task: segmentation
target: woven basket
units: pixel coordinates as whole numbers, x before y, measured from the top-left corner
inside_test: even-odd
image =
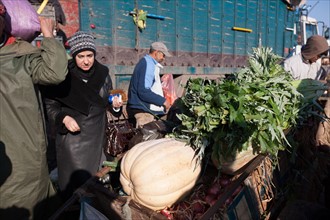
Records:
[[[236,175],[240,173],[244,170],[244,167],[248,165],[258,154],[254,154],[253,151],[252,147],[249,147],[248,149],[237,153],[233,158],[224,159],[221,165],[221,172],[225,174],[232,175]]]

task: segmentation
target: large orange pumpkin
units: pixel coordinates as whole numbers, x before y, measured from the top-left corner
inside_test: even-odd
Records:
[[[136,145],[123,156],[121,163],[120,181],[122,185],[124,192],[132,197],[132,199],[149,208],[155,210],[160,210],[166,207],[169,207],[187,195],[194,186],[199,176],[201,169],[200,164],[196,163],[195,152],[191,147],[184,142],[169,138],[164,138],[142,142]]]

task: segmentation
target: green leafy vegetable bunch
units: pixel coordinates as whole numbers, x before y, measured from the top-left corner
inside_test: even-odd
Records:
[[[219,81],[214,81],[206,79],[190,79],[186,85],[186,92],[182,99],[185,110],[178,116],[183,124],[174,131],[174,136],[188,140],[200,159],[204,158],[206,147],[211,146],[212,159],[221,165],[222,160],[233,156],[237,153],[250,147],[257,153],[263,153],[277,156],[278,151],[284,149],[290,145],[285,136],[285,131],[295,126],[299,120],[303,120],[314,112],[313,106],[317,105],[316,99],[324,92],[325,86],[314,80],[304,80],[294,81],[289,73],[279,64],[282,58],[273,53],[270,48],[254,48],[248,60],[248,66],[233,74],[232,78]]]

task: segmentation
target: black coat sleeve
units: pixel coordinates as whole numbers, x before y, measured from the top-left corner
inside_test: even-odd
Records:
[[[62,134],[68,133],[68,130],[63,123],[63,120],[65,116],[70,115],[67,113],[62,111],[61,104],[61,103],[53,99],[45,98],[44,101],[45,106],[48,119],[49,120],[55,125],[56,129],[56,131]]]

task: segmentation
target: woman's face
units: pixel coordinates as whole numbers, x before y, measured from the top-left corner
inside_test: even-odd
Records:
[[[78,53],[75,58],[76,63],[78,67],[84,71],[87,71],[93,66],[95,58],[94,55],[95,54],[91,51],[83,51],[79,53]]]

